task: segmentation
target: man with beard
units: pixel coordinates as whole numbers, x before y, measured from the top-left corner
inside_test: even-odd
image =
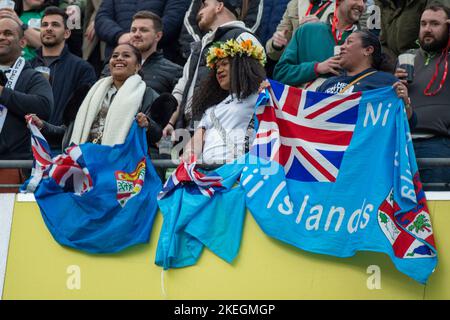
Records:
[[[134,14],[140,11],[145,10],[151,11],[161,17],[163,24],[164,34],[159,44],[166,58],[176,62],[178,53],[177,46],[177,41],[184,15],[189,4],[187,0],[142,0],[138,1],[134,0],[103,0],[97,13],[95,20],[95,32],[99,39],[106,43],[105,56],[106,60],[109,60],[112,50],[118,44],[130,43],[131,35],[129,31]]]
[[[391,58],[392,70],[394,70],[395,62],[398,55],[410,49],[415,49],[418,47],[416,43],[419,33],[419,23],[421,14],[430,3],[437,2],[446,5],[450,5],[450,0],[375,0],[375,4],[379,7],[381,19],[381,31],[380,40],[383,46],[383,51]]]
[[[143,74],[143,79],[148,87],[150,87],[160,94],[163,93],[171,93],[183,72],[183,68],[167,59],[163,55],[162,51],[157,49],[158,44],[163,36],[163,26],[162,19],[157,15],[149,11],[142,10],[136,13],[133,17],[132,24],[130,30],[130,44],[137,48],[141,52],[142,58],[142,66],[141,71]],[[102,72],[102,76],[106,76],[110,74],[109,67],[107,64]]]
[[[414,63],[414,75],[413,82],[408,85],[412,108],[417,115],[417,124],[412,132],[416,158],[450,158],[450,82],[448,76],[449,46],[449,29],[450,7],[435,3],[427,6],[421,17],[420,24],[419,39],[420,49],[416,50],[416,55]],[[422,182],[450,182],[450,170],[446,168],[433,168],[422,166],[420,170]],[[396,76],[401,79],[407,76],[406,70],[397,69]]]
[[[202,6],[197,15],[197,20],[199,28],[204,32],[209,31],[200,41],[192,43],[191,47],[192,51],[184,67],[183,74],[174,89],[173,94],[178,102],[178,106],[177,110],[172,116],[169,123],[163,131],[164,136],[170,135],[173,131],[175,127],[180,128],[188,128],[192,133],[194,130],[194,121],[199,119],[193,119],[191,106],[194,90],[198,89],[201,81],[204,80],[209,73],[209,69],[206,65],[206,54],[211,45],[216,42],[226,42],[227,40],[234,39],[240,41],[251,40],[254,45],[262,46],[259,42],[243,22],[237,20],[238,15],[237,11],[242,5],[241,0],[202,0]]]
[[[283,83],[293,86],[308,88],[311,90],[315,89],[323,83],[328,76],[335,75],[339,75],[340,71],[338,51],[340,47],[348,36],[354,31],[358,29],[357,24],[361,16],[366,11],[366,0],[337,0],[335,10],[331,20],[327,23],[319,22],[314,22],[306,23],[297,29],[276,66],[274,70],[274,79]]]
[[[59,126],[62,124],[66,104],[72,94],[79,88],[86,85],[91,86],[96,80],[95,71],[91,65],[82,59],[69,52],[66,41],[70,36],[71,32],[67,25],[67,21],[68,17],[64,10],[57,7],[49,7],[44,11],[41,23],[41,30],[40,34],[42,46],[37,52],[37,55],[31,62],[32,67],[41,72],[49,81],[52,87],[54,99],[55,107],[48,122],[37,122],[44,135],[48,141],[52,149],[61,151],[61,136],[56,134],[50,125]]]
[[[276,31],[266,44],[266,51],[268,56],[273,60],[277,61],[279,60],[284,49],[291,38],[293,33],[303,24],[309,22],[327,22],[330,14],[334,13],[334,5],[333,1],[319,0],[291,0],[288,4],[282,19],[278,25]]]

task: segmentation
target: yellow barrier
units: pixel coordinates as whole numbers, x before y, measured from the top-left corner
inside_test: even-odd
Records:
[[[267,237],[259,228],[251,216],[247,214],[240,253],[235,262],[230,266],[206,249],[197,265],[181,269],[173,269],[165,272],[163,284],[166,291],[166,297],[162,292],[161,269],[153,263],[162,219],[158,214],[149,244],[137,246],[119,254],[109,255],[90,255],[62,247],[55,242],[46,228],[36,203],[15,203],[14,214],[3,299],[293,299],[450,299],[450,231],[450,201],[430,201],[429,205],[434,225],[439,257],[438,267],[426,287],[421,285],[396,270],[389,258],[385,254],[362,252],[351,258],[341,259],[302,251]],[[367,267],[376,265],[381,269],[381,289],[369,289],[373,275]]]

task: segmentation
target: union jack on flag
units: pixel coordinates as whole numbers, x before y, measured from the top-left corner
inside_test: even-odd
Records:
[[[286,178],[300,181],[317,182],[335,182],[337,178],[343,157],[351,141],[358,117],[359,102],[361,98],[361,92],[344,95],[333,95],[322,93],[311,92],[288,86],[271,80],[270,87],[266,89],[267,103],[258,107],[256,113],[259,124],[258,130],[252,146],[251,153],[267,160],[275,161],[284,167]]]
[[[201,172],[196,169],[196,162],[194,158],[191,162],[182,162],[167,180],[164,185],[162,189],[158,195],[158,200],[162,199],[175,189],[175,188],[181,184],[190,183],[195,187],[192,189],[208,197],[212,197],[213,194],[218,190],[223,188],[221,181],[224,179],[219,175],[218,175],[213,172],[207,175]]]
[[[21,192],[34,192],[43,178],[53,178],[56,183],[66,192],[72,192],[78,195],[85,193],[93,188],[93,184],[92,179],[84,161],[81,148],[77,145],[73,145],[67,148],[64,153],[57,156],[52,159],[50,148],[46,140],[40,131],[33,123],[31,117],[27,117],[28,126],[31,132],[31,139],[32,151],[34,159],[34,163],[30,179],[21,187]]]

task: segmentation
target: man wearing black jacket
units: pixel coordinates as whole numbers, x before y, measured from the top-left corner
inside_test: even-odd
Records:
[[[48,82],[40,73],[36,71],[21,57],[21,53],[26,44],[23,31],[19,24],[14,20],[10,18],[0,16],[0,65],[1,71],[5,76],[0,84],[0,159],[27,159],[31,158],[31,152],[30,133],[26,126],[25,115],[32,113],[36,114],[43,119],[49,119],[53,106],[53,98],[51,88]]]
[[[187,0],[145,0],[140,1],[132,0],[103,0],[96,16],[95,23],[95,30],[100,40],[105,41],[107,45],[105,55],[108,61],[113,48],[118,44],[130,43],[131,35],[129,32],[133,15],[137,12],[143,10],[151,11],[161,17],[163,22],[164,35],[160,43],[164,53],[165,57],[173,61],[177,59],[177,50],[174,48],[178,37],[184,15],[189,4]]]
[[[133,17],[133,21],[130,30],[130,44],[136,47],[141,53],[143,61],[141,71],[143,74],[143,79],[148,87],[150,87],[160,94],[165,93],[171,93],[178,80],[182,75],[183,71],[182,67],[172,62],[164,57],[161,51],[157,49],[158,44],[163,36],[163,26],[162,19],[157,15],[149,11],[142,10],[136,13]],[[102,76],[106,76],[110,75],[109,66],[107,63],[102,72]]]
[[[68,17],[64,10],[57,7],[48,7],[45,11],[42,18],[40,35],[43,46],[37,52],[37,56],[31,62],[32,67],[46,75],[52,87],[55,107],[50,117],[48,123],[58,126],[62,124],[64,111],[68,100],[72,93],[82,86],[95,84],[96,78],[95,72],[92,66],[87,62],[71,53],[65,43],[70,36],[71,32],[67,25],[67,21]],[[61,146],[61,138],[43,130],[44,135],[48,141],[52,149],[60,150]]]

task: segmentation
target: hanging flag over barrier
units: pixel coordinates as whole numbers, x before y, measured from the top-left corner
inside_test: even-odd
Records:
[[[155,263],[165,269],[177,267],[183,267],[195,264],[199,258],[205,246],[227,262],[231,263],[238,253],[240,245],[246,209],[244,190],[237,184],[243,165],[236,163],[226,165],[214,171],[203,173],[196,168],[196,163],[194,159],[191,163],[182,162],[165,184],[159,196],[160,198],[158,202],[164,219],[158,243]]]
[[[241,184],[246,192],[246,204],[260,226],[268,235],[307,251],[343,257],[350,257],[360,250],[382,252],[390,256],[397,269],[424,284],[437,265],[436,250],[431,223],[424,192],[421,185],[408,125],[401,101],[397,98],[392,88],[386,88],[346,95],[334,95],[304,91],[271,81],[271,86],[260,97],[256,112],[259,129],[241,178]]]
[[[124,144],[112,146],[106,146],[89,143],[69,146],[62,155],[51,158],[49,146],[40,132],[29,119],[28,125],[32,133],[32,149],[34,157],[34,166],[31,177],[22,187],[22,191],[34,192],[44,220],[49,230],[58,243],[92,253],[108,253],[117,252],[135,244],[148,242],[157,208],[156,197],[161,188],[161,183],[147,155],[147,145],[145,131],[134,123]]]

